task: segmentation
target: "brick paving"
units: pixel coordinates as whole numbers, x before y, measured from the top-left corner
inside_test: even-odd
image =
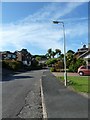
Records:
[[[64,72],[53,72],[52,71],[53,75],[58,76],[64,76]],[[67,76],[79,76],[79,74],[77,73],[69,73],[71,72],[67,73]]]

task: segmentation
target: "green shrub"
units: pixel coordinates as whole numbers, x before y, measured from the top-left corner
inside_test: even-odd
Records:
[[[82,59],[77,59],[76,61],[71,63],[69,67],[69,70],[67,71],[72,72],[77,72],[78,68],[82,65],[85,65],[87,63]]]
[[[50,67],[57,62],[57,58],[52,58],[46,61],[46,65],[48,65]]]
[[[54,71],[58,72],[62,71],[60,70],[63,69],[63,62],[61,61],[56,62],[53,66],[54,70]]]
[[[23,66],[23,64],[21,62],[12,60],[3,60],[2,63],[2,67],[8,69],[16,71],[17,70],[21,69]]]
[[[59,69],[55,69],[56,72],[61,72],[61,71],[60,67]]]
[[[21,63],[17,61],[12,61],[14,62],[10,62],[9,65],[13,71],[14,69],[15,71],[20,69],[22,67]]]
[[[77,72],[77,69],[75,64],[73,64],[69,66],[69,68],[68,72]]]
[[[51,72],[55,72],[55,70],[52,66],[50,69]]]
[[[2,68],[10,69],[9,62],[10,61],[3,60],[2,63]]]
[[[34,67],[38,66],[39,62],[37,60],[33,60],[31,64],[32,67]]]
[[[36,60],[33,60],[31,64],[27,69],[30,70],[37,70],[42,69],[43,65],[44,64],[38,64],[40,63]]]

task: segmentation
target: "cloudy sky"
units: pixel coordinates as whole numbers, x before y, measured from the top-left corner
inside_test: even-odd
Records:
[[[2,38],[0,38],[0,51],[4,51],[7,50],[11,51],[20,50],[23,48],[25,48],[32,54],[46,54],[47,50],[50,48],[54,49],[59,48],[63,53],[63,28],[62,24],[53,24],[53,20],[63,21],[65,26],[66,44],[66,50],[72,50],[77,51],[78,48],[82,47],[83,43],[84,44],[88,45],[88,3],[84,2],[58,2],[12,2],[14,3],[8,2],[3,2],[2,5],[2,24],[0,24],[1,27],[2,25],[2,31],[0,28],[0,35],[2,35]]]

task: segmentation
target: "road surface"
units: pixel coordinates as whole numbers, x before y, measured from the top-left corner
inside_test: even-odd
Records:
[[[3,118],[42,118],[42,108],[40,89],[40,79],[42,79],[42,86],[44,95],[45,105],[48,119],[49,118],[87,118],[88,116],[88,99],[70,90],[57,80],[55,76],[51,74],[51,72],[47,70],[36,70],[38,71],[34,71],[26,72],[22,73],[11,76],[9,76],[6,78],[4,78],[2,85],[2,114]]]
[[[40,93],[40,79],[43,73],[43,70],[36,70],[38,71],[23,72],[25,73],[16,74],[3,79],[2,86],[2,117],[5,118],[42,118],[41,100]]]

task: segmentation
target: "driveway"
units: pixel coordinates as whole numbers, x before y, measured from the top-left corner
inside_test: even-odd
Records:
[[[51,72],[56,76],[64,76],[64,72]],[[79,74],[77,73],[73,73],[67,72],[67,76],[79,76]]]

